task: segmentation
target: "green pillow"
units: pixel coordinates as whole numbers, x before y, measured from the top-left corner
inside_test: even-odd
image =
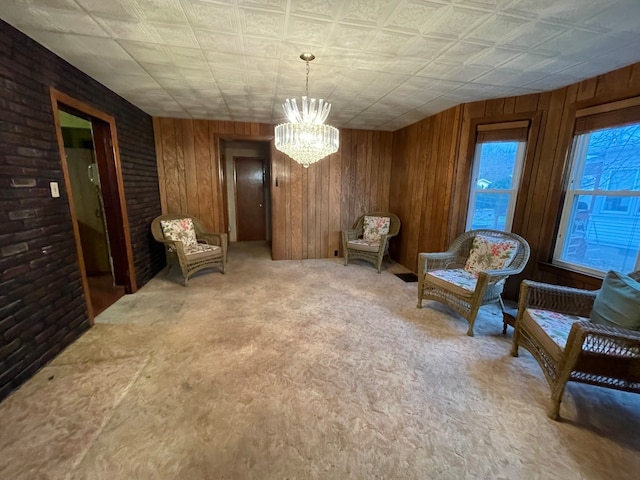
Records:
[[[609,326],[620,327],[635,330],[640,330],[640,282],[636,281],[628,276],[613,271],[609,271],[604,278],[601,290],[597,294],[591,314],[590,320],[595,323]]]

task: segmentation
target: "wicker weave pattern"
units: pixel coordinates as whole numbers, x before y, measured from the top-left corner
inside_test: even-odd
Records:
[[[205,268],[218,267],[225,273],[227,258],[227,248],[228,242],[226,233],[212,233],[206,232],[201,221],[193,216],[181,214],[173,214],[171,215],[164,215],[157,217],[152,221],[151,228],[155,240],[164,244],[167,258],[167,262],[170,268],[176,263],[180,268],[184,279],[183,285],[186,286],[190,277],[197,272]],[[183,218],[191,218],[196,232],[196,237],[199,243],[205,243],[220,246],[221,250],[217,252],[211,252],[209,256],[199,255],[196,257],[185,254],[185,250],[181,241],[173,241],[165,239],[160,222],[163,220],[173,220]]]
[[[377,269],[378,273],[381,273],[381,266],[384,256],[389,254],[389,243],[390,239],[398,234],[400,229],[400,220],[396,215],[386,212],[373,212],[365,214],[368,216],[389,217],[390,221],[389,234],[380,236],[380,247],[377,252],[370,252],[349,248],[348,241],[362,238],[364,231],[364,219],[365,215],[361,216],[355,224],[353,228],[342,232],[342,238],[344,257],[344,266],[348,265],[349,260],[358,259],[366,260],[374,265]]]
[[[511,275],[520,273],[525,267],[530,255],[530,248],[527,242],[521,236],[511,233],[493,230],[474,230],[465,233],[454,240],[447,252],[433,253],[419,253],[418,283],[418,308],[422,308],[423,299],[433,300],[446,304],[457,312],[467,320],[469,324],[467,334],[473,337],[473,328],[478,311],[481,306],[491,303],[500,301],[500,296],[504,287],[504,281]],[[514,259],[506,268],[479,272],[475,291],[470,298],[457,295],[452,291],[446,290],[430,282],[424,274],[433,270],[457,268],[464,268],[476,235],[480,235],[498,240],[513,240],[517,242],[518,246]]]
[[[518,357],[518,348],[521,346],[528,350],[540,365],[551,388],[551,405],[549,411],[549,417],[556,420],[559,416],[559,410],[566,383],[572,381],[606,387],[631,392],[640,393],[640,332],[626,329],[595,324],[587,321],[573,323],[561,360],[557,361],[551,356],[537,336],[538,332],[530,331],[525,322],[520,321],[527,308],[536,308],[589,317],[598,291],[590,291],[546,284],[526,280],[521,283],[520,298],[511,354]],[[629,274],[636,280],[640,279],[640,271]]]

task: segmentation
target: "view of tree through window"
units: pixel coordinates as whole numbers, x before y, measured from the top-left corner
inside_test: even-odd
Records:
[[[470,201],[467,222],[467,230],[485,228],[509,231],[511,227],[511,223],[524,151],[525,142],[509,141],[477,143],[473,177],[470,194]]]
[[[637,268],[640,245],[640,123],[598,130],[575,136],[572,154],[572,165],[570,182],[568,186],[556,248],[555,261],[602,274],[611,269],[627,273]]]

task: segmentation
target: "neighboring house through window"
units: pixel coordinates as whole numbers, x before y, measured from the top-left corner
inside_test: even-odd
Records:
[[[553,259],[554,263],[581,271],[602,276],[609,270],[629,272],[639,268],[640,229],[640,97],[608,106],[593,107],[577,113],[565,196]],[[615,108],[623,104],[624,108]]]
[[[466,226],[466,231],[484,228],[507,231],[511,229],[522,169],[525,155],[529,121],[519,121],[506,123],[479,125],[477,128],[475,149]]]

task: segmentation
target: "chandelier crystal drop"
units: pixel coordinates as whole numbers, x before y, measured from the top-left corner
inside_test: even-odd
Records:
[[[311,53],[304,53],[299,56],[306,64],[306,75],[305,96],[302,96],[300,108],[298,106],[296,99],[287,99],[283,105],[283,110],[289,122],[275,126],[275,147],[306,168],[310,165],[337,151],[339,146],[339,132],[337,128],[324,123],[331,109],[331,104],[321,99],[308,98],[309,62],[316,58]]]

